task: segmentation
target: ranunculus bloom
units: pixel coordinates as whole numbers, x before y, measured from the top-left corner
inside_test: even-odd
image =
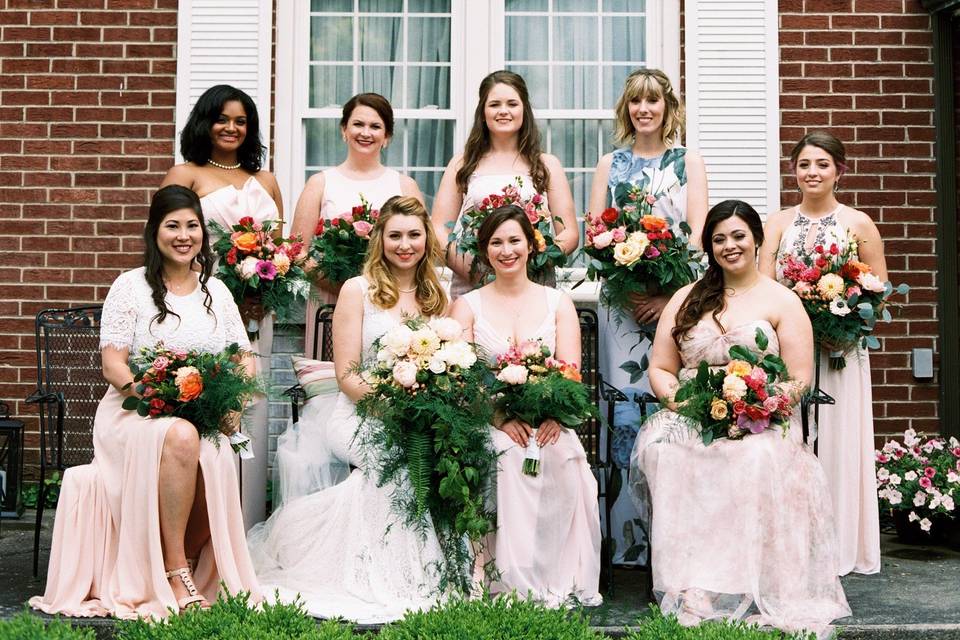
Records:
[[[658,232],[667,228],[668,224],[667,220],[661,217],[653,215],[644,215],[641,220],[641,224],[644,229],[648,231]]]
[[[626,230],[624,226],[614,228],[612,231],[613,237],[613,242],[623,242],[626,238]]]
[[[159,356],[153,361],[152,366],[155,370],[160,371],[165,370],[169,366],[170,362],[168,358],[164,356]]]
[[[594,248],[602,250],[609,246],[614,239],[614,234],[610,231],[605,231],[593,237],[592,241]]]
[[[239,219],[238,224],[240,226],[251,226],[255,223],[251,216],[244,216]]]
[[[247,233],[242,233],[232,240],[234,244],[239,250],[249,253],[254,251],[259,247],[257,234],[253,232],[245,232]]]
[[[371,231],[373,227],[370,223],[363,220],[358,220],[353,223],[353,227],[355,232],[359,237],[364,238],[368,238]]]
[[[256,272],[260,279],[269,281],[274,279],[277,274],[277,268],[271,261],[261,260],[256,264]]]
[[[600,216],[604,223],[610,224],[615,223],[619,215],[617,209],[611,207],[606,209],[602,212]]]

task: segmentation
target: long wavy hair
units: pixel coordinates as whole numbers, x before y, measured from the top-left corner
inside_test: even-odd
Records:
[[[150,287],[152,300],[159,311],[150,322],[162,323],[168,315],[181,317],[166,305],[165,297],[168,291],[163,279],[164,258],[157,244],[157,234],[162,223],[168,214],[183,209],[190,209],[195,213],[200,223],[203,233],[200,252],[195,259],[200,268],[199,280],[201,289],[205,296],[204,305],[208,314],[213,315],[212,306],[212,297],[207,287],[207,283],[211,276],[215,258],[209,244],[209,235],[198,196],[191,189],[178,185],[169,185],[157,190],[152,199],[147,222],[143,233],[145,278]]]
[[[640,68],[630,73],[624,83],[624,88],[615,106],[615,119],[614,142],[618,145],[633,144],[635,130],[629,114],[629,103],[636,98],[644,99],[657,98],[663,99],[665,106],[661,130],[662,142],[669,148],[680,141],[685,127],[685,110],[682,102],[675,92],[669,79],[664,72],[657,69]]]
[[[426,210],[417,198],[406,196],[393,196],[384,203],[372,231],[363,270],[364,275],[370,283],[369,292],[370,299],[380,308],[389,309],[395,306],[399,300],[399,290],[395,279],[384,256],[384,230],[388,220],[397,215],[415,216],[424,226],[426,241],[425,251],[416,268],[415,277],[416,290],[415,297],[422,314],[428,316],[441,315],[447,309],[448,298],[440,283],[436,267],[442,263],[443,252],[434,232]]]
[[[265,149],[260,137],[259,117],[255,103],[246,92],[229,85],[216,85],[206,90],[200,97],[192,110],[180,137],[180,151],[183,158],[201,166],[205,165],[210,159],[212,150],[211,129],[221,115],[225,103],[232,101],[239,101],[245,111],[247,123],[246,135],[237,152],[237,160],[243,169],[255,173],[261,170]]]
[[[487,253],[490,240],[498,228],[503,224],[511,220],[516,222],[520,225],[522,232],[528,242],[529,248],[527,263],[537,254],[537,245],[533,226],[523,209],[515,204],[511,204],[494,209],[485,217],[477,233],[477,241],[479,253],[476,257],[487,267],[492,268]]]
[[[491,73],[482,80],[479,89],[479,98],[475,111],[473,126],[464,147],[462,167],[457,171],[456,181],[461,193],[466,193],[470,177],[474,173],[482,158],[489,150],[491,145],[490,133],[485,120],[485,104],[491,89],[497,84],[504,84],[516,90],[523,106],[523,121],[518,132],[518,148],[520,156],[526,161],[530,168],[530,175],[537,193],[545,193],[549,183],[549,173],[541,158],[541,138],[533,113],[526,84],[521,76],[513,72],[505,70],[499,70]]]
[[[731,199],[720,202],[709,210],[701,236],[701,245],[708,256],[708,267],[702,278],[695,283],[677,312],[675,325],[671,333],[674,342],[679,346],[681,341],[705,314],[709,313],[719,327],[719,315],[725,308],[724,288],[725,284],[723,271],[713,253],[712,238],[714,230],[718,224],[734,216],[738,217],[746,223],[758,248],[762,245],[764,238],[763,226],[759,215],[752,206],[745,202]]]

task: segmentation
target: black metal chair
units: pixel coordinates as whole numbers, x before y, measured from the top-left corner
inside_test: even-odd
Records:
[[[820,405],[835,405],[835,399],[821,390],[819,386],[820,378],[821,345],[817,342],[814,353],[814,367],[815,377],[813,386],[801,397],[800,405],[803,442],[808,442],[810,433],[809,420],[810,407],[814,410],[814,423],[818,424]],[[814,441],[813,448],[814,453],[818,453],[818,445],[819,437]]]
[[[70,467],[89,463],[93,457],[93,423],[97,408],[109,384],[103,379],[99,340],[102,306],[90,306],[68,309],[48,309],[37,313],[35,324],[37,371],[37,390],[25,400],[38,406],[40,432],[40,472],[33,554],[33,572],[37,575],[42,518],[47,494],[46,475],[49,470],[63,471]]]
[[[314,320],[314,333],[315,339],[310,358],[326,361],[333,361],[332,323],[335,304],[327,304],[322,306],[317,310]],[[293,423],[298,422],[300,406],[306,398],[302,386],[298,383],[282,392],[291,399],[291,413]]]

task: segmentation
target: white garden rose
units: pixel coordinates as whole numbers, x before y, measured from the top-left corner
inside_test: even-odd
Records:
[[[236,268],[240,276],[246,281],[256,274],[256,268],[259,261],[255,256],[248,256],[237,265]]]
[[[735,402],[743,398],[747,391],[747,386],[745,381],[740,377],[733,375],[726,375],[723,381],[722,390],[723,398],[729,402]]]
[[[383,363],[385,366],[392,367],[396,359],[396,357],[389,349],[385,348],[381,348],[377,353],[377,358],[378,362]]]
[[[476,362],[476,354],[470,345],[463,341],[456,341],[446,345],[438,351],[435,355],[445,361],[448,365],[455,366],[462,368],[468,368]]]
[[[447,317],[441,317],[430,320],[428,325],[436,334],[441,341],[449,341],[458,339],[462,334],[463,328],[457,320]]]
[[[440,348],[440,339],[436,333],[429,327],[423,327],[413,332],[410,343],[410,349],[413,353],[421,355],[428,355],[432,354]]]
[[[639,245],[628,240],[627,242],[619,243],[614,247],[614,260],[619,264],[626,267],[630,266],[639,260],[642,256],[643,250]]]
[[[884,282],[874,274],[869,272],[867,273],[862,273],[855,279],[861,287],[872,292],[883,292],[885,288]]]
[[[397,383],[406,388],[412,387],[416,382],[417,367],[414,363],[407,361],[398,361],[393,368],[393,377]]]
[[[518,385],[527,382],[528,372],[527,368],[521,365],[508,365],[501,370],[497,375],[497,379],[508,384]]]
[[[405,325],[400,324],[389,330],[383,337],[381,341],[382,345],[388,349],[396,356],[401,356],[405,355],[409,349],[413,335],[413,331]]]
[[[446,372],[447,366],[446,362],[435,353],[427,365],[429,370],[433,373],[438,375]]]

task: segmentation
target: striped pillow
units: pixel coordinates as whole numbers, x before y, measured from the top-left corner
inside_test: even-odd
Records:
[[[300,384],[303,389],[308,400],[318,395],[338,392],[338,386],[335,374],[333,362],[315,360],[299,356],[291,356],[294,371]]]

